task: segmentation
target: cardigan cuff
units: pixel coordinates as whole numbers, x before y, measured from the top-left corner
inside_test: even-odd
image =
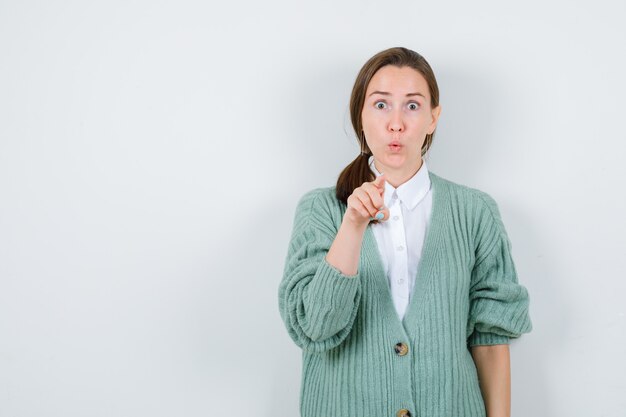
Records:
[[[480,332],[475,330],[469,338],[468,341],[468,346],[470,347],[480,345],[489,345],[506,344],[510,344],[510,339],[509,337],[487,332]]]
[[[360,280],[358,279],[360,272],[358,270],[356,275],[347,275],[342,273],[339,269],[328,263],[324,255],[322,261],[310,286],[312,290],[310,294],[315,294],[318,303],[323,303],[320,305],[332,305],[331,310],[340,311],[347,309],[352,310],[350,306],[354,305],[355,294],[360,286]]]
[[[322,266],[327,270],[324,272],[329,273],[334,273],[334,275],[339,275],[339,276],[351,279],[357,278],[359,274],[359,270],[355,275],[348,275],[344,274],[337,268],[332,265],[327,261],[326,256],[324,256],[323,261],[324,265]],[[330,268],[333,271],[329,271]]]

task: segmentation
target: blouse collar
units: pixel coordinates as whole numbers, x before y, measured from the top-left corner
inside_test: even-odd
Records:
[[[430,189],[431,183],[426,162],[422,157],[422,164],[419,170],[408,180],[396,188],[392,186],[389,182],[385,181],[385,191],[384,198],[386,207],[389,207],[391,203],[394,193],[398,198],[409,210],[413,210],[417,205],[426,195]],[[374,157],[372,154],[368,160],[370,168],[377,177],[381,175],[374,165]]]

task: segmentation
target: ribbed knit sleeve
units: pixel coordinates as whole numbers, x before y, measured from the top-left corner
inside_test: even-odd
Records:
[[[519,284],[515,267],[511,252],[511,244],[504,227],[498,207],[494,199],[485,192],[478,193],[479,216],[475,263],[471,274],[469,319],[467,328],[468,346],[483,345],[508,344],[511,338],[516,338],[532,330],[532,325],[529,313],[529,296],[526,288]]]
[[[349,334],[357,314],[361,293],[359,271],[354,275],[345,275],[326,261],[325,257],[336,236],[329,207],[324,205],[324,190],[319,188],[308,192],[300,199],[297,205],[290,242],[288,248],[282,280],[279,286],[279,310],[290,336],[298,346],[307,351],[322,352],[338,346]]]

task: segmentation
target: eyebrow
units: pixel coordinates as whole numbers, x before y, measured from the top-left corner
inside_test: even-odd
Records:
[[[387,96],[391,95],[391,93],[382,91],[373,91],[369,96],[376,94],[384,95]],[[423,93],[417,92],[413,93],[410,93],[406,94],[406,97],[416,96],[420,96],[424,98],[426,97],[422,94]]]

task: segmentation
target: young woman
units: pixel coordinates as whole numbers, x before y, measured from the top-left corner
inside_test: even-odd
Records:
[[[495,200],[483,191],[449,181],[428,170],[423,157],[431,146],[440,111],[438,87],[431,67],[421,55],[405,48],[393,48],[380,52],[367,61],[356,78],[350,101],[352,122],[362,153],[340,173],[336,186],[313,189],[304,194],[298,202],[282,280],[279,287],[279,309],[290,337],[303,351],[300,409],[302,417],[332,417],[349,416],[372,417],[510,417],[510,382],[509,341],[531,331],[528,291],[519,283],[511,254],[511,246]]]

